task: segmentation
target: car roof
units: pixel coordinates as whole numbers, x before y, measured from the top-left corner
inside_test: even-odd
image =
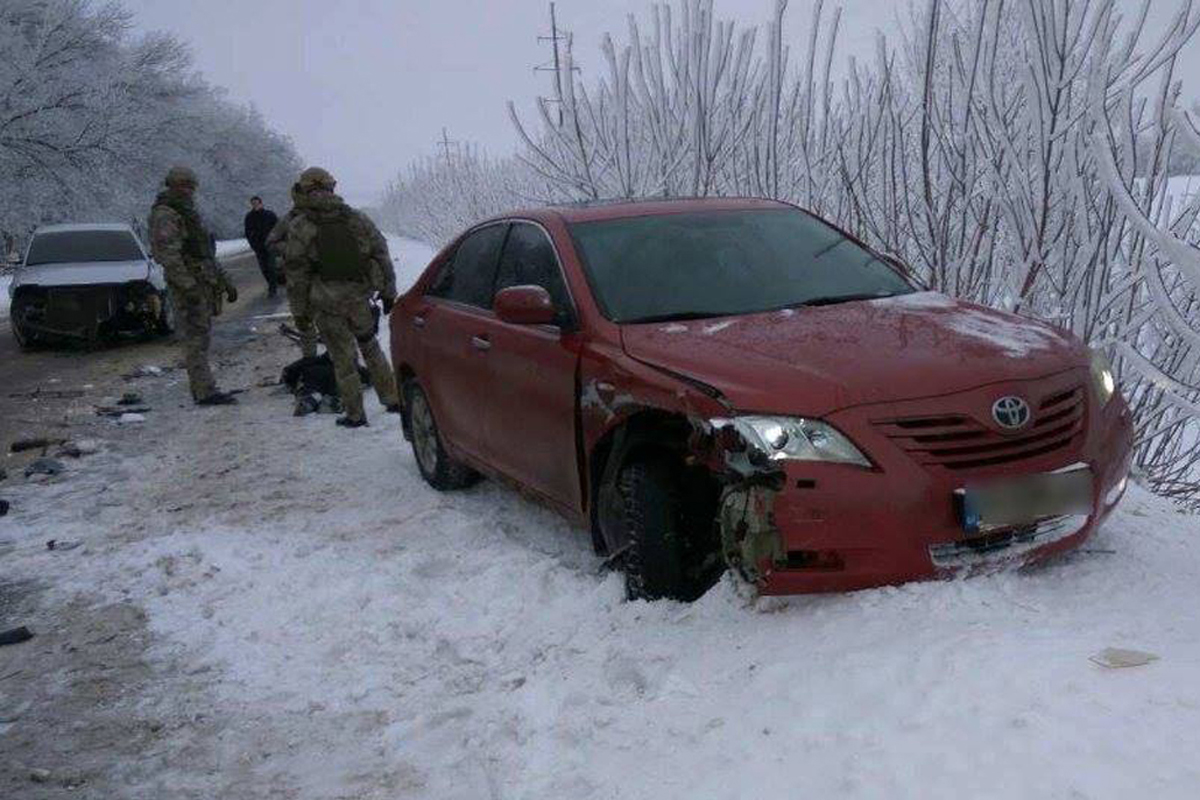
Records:
[[[133,233],[131,226],[125,223],[67,223],[41,226],[36,229],[34,235],[46,233],[80,232],[93,231],[123,231]]]
[[[758,198],[732,197],[710,198],[666,198],[594,201],[549,206],[501,215],[495,219],[525,217],[543,221],[549,216],[556,217],[567,223],[577,223],[645,216],[653,216],[694,212],[730,211],[764,209],[794,208],[785,202]]]

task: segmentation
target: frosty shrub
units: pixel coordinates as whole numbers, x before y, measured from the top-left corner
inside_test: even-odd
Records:
[[[1200,8],[1181,0],[1175,22],[1153,41],[1146,33],[1144,12],[1121,18],[1115,0],[925,1],[895,38],[878,37],[873,58],[850,62],[842,78],[832,78],[841,11],[817,0],[806,40],[788,44],[781,35],[787,0],[777,0],[772,17],[760,28],[714,18],[711,0],[682,0],[629,20],[626,35],[603,38],[604,68],[598,74],[576,73],[567,53],[562,116],[543,101],[533,121],[509,113],[524,146],[513,161],[425,162],[393,197],[395,216],[440,241],[464,223],[524,202],[658,196],[756,195],[789,200],[825,216],[906,263],[932,289],[1052,321],[1112,354],[1137,421],[1137,466],[1152,489],[1194,505],[1200,504],[1200,207],[1196,194],[1186,200],[1170,171],[1200,152],[1196,115],[1187,111],[1176,78],[1174,57],[1200,27]],[[469,201],[459,189],[476,186]]]
[[[4,0],[0,5],[0,229],[0,234],[15,244],[38,224],[67,221],[135,221],[143,219],[168,167],[178,162],[196,170],[202,184],[201,209],[220,235],[237,233],[247,196],[258,193],[282,206],[300,165],[290,141],[270,131],[256,112],[235,105],[194,75],[190,55],[178,40],[162,34],[133,37],[129,14],[117,4],[96,5],[88,0]]]

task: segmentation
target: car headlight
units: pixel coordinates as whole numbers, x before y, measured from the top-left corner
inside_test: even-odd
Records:
[[[1093,386],[1101,408],[1105,407],[1115,394],[1116,388],[1115,379],[1109,359],[1102,351],[1093,350],[1091,354],[1090,371]]]
[[[718,427],[730,424],[745,438],[750,445],[758,448],[772,461],[797,460],[842,463],[870,467],[871,463],[866,457],[848,438],[826,423],[806,418],[755,416],[742,416],[720,423]]]

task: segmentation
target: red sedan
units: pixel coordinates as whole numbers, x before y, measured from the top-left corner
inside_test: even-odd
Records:
[[[1105,356],[1053,326],[920,290],[900,266],[836,227],[791,205],[759,200],[685,200],[604,204],[542,209],[499,217],[468,230],[438,255],[391,315],[392,350],[405,398],[404,428],[424,478],[440,491],[465,487],[481,474],[510,482],[590,529],[594,548],[624,568],[631,597],[694,598],[730,567],[765,593],[837,591],[871,587],[1038,559],[1080,545],[1115,507],[1126,485],[1131,446],[1131,420]]]

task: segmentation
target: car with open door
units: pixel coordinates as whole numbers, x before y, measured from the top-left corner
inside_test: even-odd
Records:
[[[624,567],[630,596],[694,598],[728,567],[766,593],[837,591],[899,583],[1035,561],[1080,545],[1112,511],[1125,489],[1131,450],[1131,419],[1105,356],[1054,326],[923,290],[897,261],[877,253],[845,231],[794,206],[766,200],[712,199],[588,204],[513,213],[471,227],[439,253],[390,316],[392,353],[405,399],[404,428],[423,476],[437,490],[463,489],[483,474],[510,483],[589,529],[594,549]]]
[[[10,286],[10,329],[22,349],[41,342],[74,341],[91,345],[132,333],[170,334],[174,326],[174,314],[162,268],[154,262],[131,226],[123,224],[74,224],[43,226],[34,232],[23,260],[14,272]]]

